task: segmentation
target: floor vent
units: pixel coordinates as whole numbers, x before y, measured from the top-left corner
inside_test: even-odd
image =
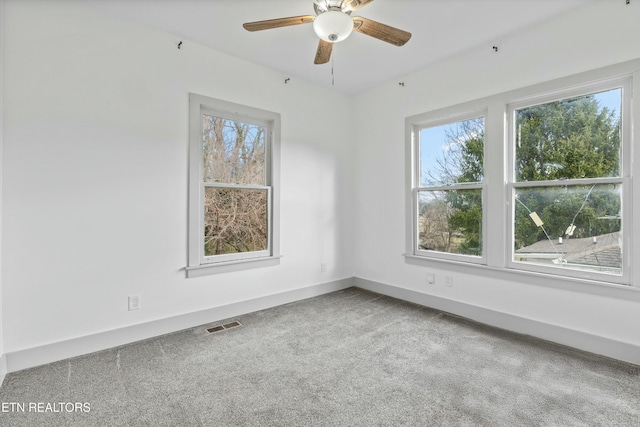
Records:
[[[239,326],[241,326],[240,322],[236,321],[234,321],[223,325],[224,328],[227,329]]]
[[[241,323],[237,321],[233,321],[225,324],[205,329],[209,333],[214,333],[233,328],[239,326],[241,326]]]

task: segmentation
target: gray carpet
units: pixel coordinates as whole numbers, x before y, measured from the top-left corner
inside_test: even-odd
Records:
[[[208,325],[8,375],[0,391],[1,403],[23,403],[26,409],[0,413],[0,426],[439,426],[640,426],[640,367],[630,365],[470,322],[447,314],[355,288],[231,319],[240,321],[242,325],[209,335],[205,330]],[[88,403],[91,412],[66,412],[70,407],[50,405],[53,412],[29,411],[29,404],[42,403],[38,410],[47,410],[46,403]]]

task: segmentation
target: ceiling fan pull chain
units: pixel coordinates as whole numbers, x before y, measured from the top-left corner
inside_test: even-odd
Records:
[[[331,62],[331,68],[332,82],[332,86],[336,85],[335,84],[334,64],[334,61],[335,55],[332,55]]]

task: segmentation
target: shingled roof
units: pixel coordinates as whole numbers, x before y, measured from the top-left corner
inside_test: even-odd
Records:
[[[527,258],[545,260],[551,261],[560,257],[568,263],[619,269],[622,267],[622,258],[620,238],[620,232],[615,232],[606,234],[584,238],[564,238],[561,244],[559,240],[542,240],[523,248],[516,250],[516,257],[522,259]]]

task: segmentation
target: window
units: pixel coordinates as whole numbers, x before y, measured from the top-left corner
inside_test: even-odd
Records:
[[[418,139],[414,145],[415,171],[413,191],[414,223],[413,254],[450,259],[464,258],[471,262],[483,262],[483,229],[484,157],[484,116],[475,114],[452,117],[414,124],[414,136]]]
[[[279,114],[201,96],[190,93],[190,196],[189,233],[189,265],[187,269],[189,277],[221,271],[235,270],[249,266],[270,265],[278,261],[278,214],[277,181],[279,122]]]
[[[614,84],[600,85],[566,93],[560,99],[557,95],[530,102],[520,102],[509,106],[511,129],[509,143],[513,151],[510,182],[509,186],[512,200],[511,223],[513,240],[511,267],[588,278],[597,278],[617,282],[625,278],[623,255],[626,246],[623,226],[627,220],[623,207],[628,195],[628,183],[625,178],[629,173],[624,161],[628,156],[624,117],[626,89],[625,81]]]
[[[569,288],[575,284],[632,285],[632,250],[640,244],[640,238],[633,231],[634,192],[631,181],[640,164],[632,151],[633,117],[640,117],[631,93],[640,75],[640,62],[635,61],[507,92],[409,117],[405,121],[407,148],[406,194],[407,220],[405,261],[420,266],[452,268],[471,274],[481,271],[499,279],[537,280],[543,277],[546,283]]]

